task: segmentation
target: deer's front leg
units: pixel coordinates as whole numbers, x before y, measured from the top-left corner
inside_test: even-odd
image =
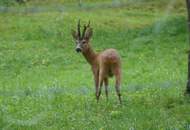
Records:
[[[92,68],[93,73],[94,77],[95,89],[96,93],[95,91],[95,95],[98,103],[99,97],[99,85],[98,87],[99,81],[99,72],[97,68]]]

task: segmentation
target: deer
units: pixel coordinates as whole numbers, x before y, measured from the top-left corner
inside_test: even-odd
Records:
[[[121,59],[119,54],[116,49],[114,49],[110,48],[98,53],[94,51],[92,47],[91,46],[90,40],[93,34],[93,28],[90,27],[90,20],[89,22],[86,26],[84,23],[84,27],[82,33],[81,32],[80,20],[78,20],[77,29],[72,31],[71,33],[74,40],[76,44],[76,49],[75,47],[76,52],[81,53],[83,53],[82,54],[86,60],[90,65],[93,73],[95,86],[95,94],[97,102],[98,104],[99,100],[99,96],[100,97],[103,84],[103,82],[105,87],[105,91],[107,102],[108,100],[108,87],[109,81],[107,80],[111,77],[115,76],[115,87],[116,93],[118,97],[120,105],[122,103],[120,90],[121,80]]]

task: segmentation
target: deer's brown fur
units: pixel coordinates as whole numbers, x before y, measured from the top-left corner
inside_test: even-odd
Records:
[[[99,53],[94,52],[92,48],[90,43],[90,39],[92,35],[92,28],[90,27],[90,23],[86,26],[85,24],[84,26],[83,33],[81,37],[80,26],[80,19],[78,23],[78,27],[77,31],[72,30],[72,35],[74,39],[75,41],[76,39],[76,51],[78,52],[82,52],[83,55],[87,61],[91,66],[94,77],[96,94],[97,103],[99,100],[99,98],[101,94],[101,91],[103,83],[104,83],[106,96],[108,100],[108,78],[114,76],[115,76],[116,84],[115,82],[115,87],[120,103],[121,103],[120,85],[121,83],[121,61],[120,57],[118,53],[115,49],[107,49]]]

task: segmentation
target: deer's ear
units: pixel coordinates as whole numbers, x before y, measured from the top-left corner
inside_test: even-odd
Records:
[[[88,40],[92,37],[93,33],[93,29],[91,28],[87,28],[86,32],[85,33],[85,37],[84,38]]]
[[[71,33],[74,39],[77,39],[78,37],[78,35],[76,31],[75,30],[71,30]]]

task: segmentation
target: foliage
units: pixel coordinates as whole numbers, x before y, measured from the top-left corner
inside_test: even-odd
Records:
[[[17,2],[14,0],[0,0],[0,5],[7,5],[8,6],[13,5]]]

